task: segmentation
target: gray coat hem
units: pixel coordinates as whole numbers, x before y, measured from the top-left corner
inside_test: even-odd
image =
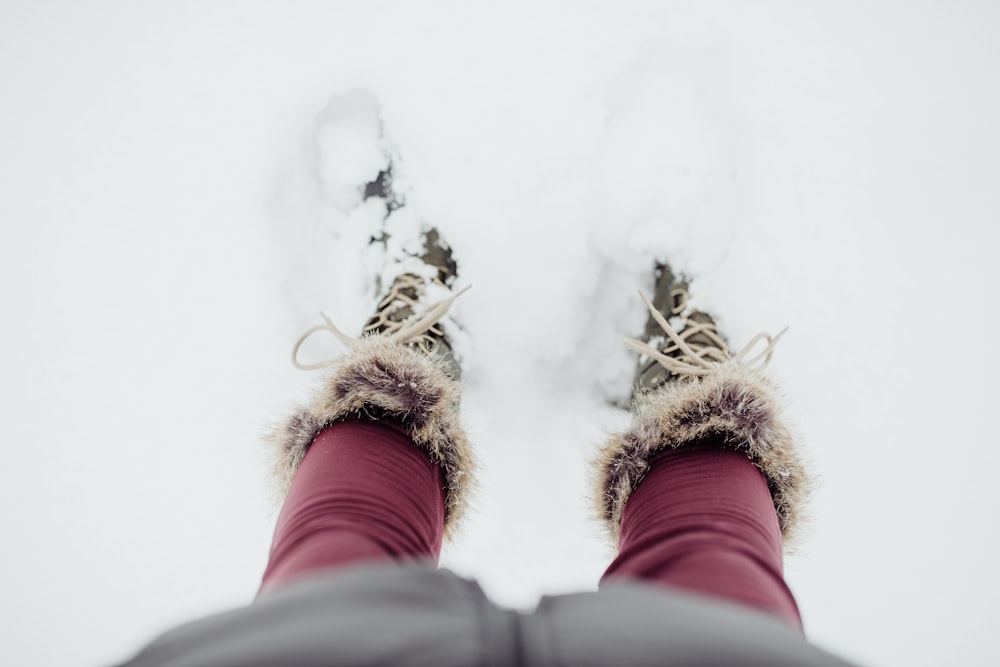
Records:
[[[595,667],[717,665],[846,667],[848,663],[808,643],[801,633],[776,617],[744,607],[672,589],[635,582],[606,585],[599,591],[544,597],[533,612],[515,612],[492,604],[477,583],[450,572],[419,565],[363,565],[313,576],[267,594],[247,606],[189,623],[170,631],[152,642],[121,667],[356,667],[381,665],[398,667],[557,666]]]

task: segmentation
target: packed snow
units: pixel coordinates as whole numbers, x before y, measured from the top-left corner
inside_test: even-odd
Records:
[[[371,312],[377,275],[423,225],[435,225],[455,251],[464,293],[452,310],[465,370],[464,418],[481,460],[481,487],[461,538],[445,547],[442,564],[479,580],[498,602],[529,609],[542,594],[593,589],[612,554],[591,514],[586,464],[606,431],[621,425],[635,361],[621,341],[640,332],[656,258],[691,276],[694,304],[715,314],[733,346],[788,326],[772,362],[819,484],[808,530],[785,572],[814,643],[865,665],[995,664],[1000,656],[991,634],[999,588],[995,473],[1000,462],[992,426],[999,363],[992,349],[1000,187],[1000,7],[986,3],[367,2],[181,2],[8,2],[0,5],[0,211],[6,241],[0,246],[5,464],[0,470],[3,662],[39,666],[113,664],[174,624],[249,602],[260,583],[276,511],[269,500],[260,434],[317,380],[289,363],[292,342],[326,313],[343,331],[358,332]],[[405,205],[393,217],[389,249],[368,245],[383,213],[351,184],[382,167],[391,154]],[[334,337],[310,341],[306,353],[322,359],[340,349]]]

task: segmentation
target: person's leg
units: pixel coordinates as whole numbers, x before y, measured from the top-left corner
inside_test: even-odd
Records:
[[[596,462],[598,509],[620,551],[601,581],[629,578],[683,588],[773,613],[797,627],[802,627],[796,604],[783,579],[782,542],[794,533],[809,482],[794,438],[784,424],[777,388],[762,372],[778,339],[764,334],[754,340],[768,343],[758,356],[748,360],[753,344],[733,353],[706,312],[688,309],[688,282],[662,264],[657,267],[654,299],[646,302],[651,314],[641,340],[628,340],[628,346],[641,354],[633,391],[631,426],[609,438]]]
[[[333,204],[345,213],[344,225],[353,225],[356,213],[367,222],[381,209],[381,228],[371,230],[369,249],[356,248],[370,258],[381,255],[384,265],[372,276],[379,301],[357,340],[345,335],[329,320],[308,329],[292,347],[293,364],[303,370],[324,370],[326,377],[311,401],[294,412],[269,435],[279,495],[284,497],[260,591],[266,592],[308,573],[368,561],[437,561],[443,539],[449,536],[461,517],[473,472],[471,451],[458,417],[461,367],[452,347],[446,314],[457,295],[458,262],[437,228],[421,225],[417,236],[411,235],[419,217],[405,205],[407,193],[395,191],[394,174],[400,173],[382,126],[379,99],[360,88],[335,97],[323,112],[323,129],[330,139],[322,145],[323,181]],[[346,349],[342,356],[311,363],[300,360],[300,350],[310,336],[322,332],[334,335]]]
[[[662,452],[651,459],[649,471],[631,495],[623,510],[619,535],[619,554],[604,574],[604,582],[628,577],[677,587],[744,604],[779,615],[795,626],[802,626],[796,603],[783,578],[782,545],[780,528],[765,478],[744,453],[725,449],[717,442],[708,441]]]
[[[307,330],[293,348],[293,363],[304,370],[324,370],[324,380],[310,402],[297,409],[270,433],[274,470],[283,502],[260,592],[268,592],[306,574],[371,561],[437,561],[443,539],[450,537],[464,512],[474,472],[471,448],[459,419],[461,369],[442,320],[459,291],[452,291],[457,277],[457,264],[436,228],[421,231],[422,250],[418,255],[412,242],[382,270],[379,283],[387,288],[359,339],[348,338],[330,321]],[[323,363],[301,363],[298,350],[309,337],[321,331],[334,334],[347,349],[345,353]],[[365,196],[383,198],[388,216],[401,207],[380,174],[378,188]]]
[[[260,592],[271,590],[304,575],[335,567],[387,559],[437,561],[442,543],[445,501],[441,468],[399,427],[386,422],[344,421],[324,429],[308,449],[290,487],[277,522],[268,563]]]

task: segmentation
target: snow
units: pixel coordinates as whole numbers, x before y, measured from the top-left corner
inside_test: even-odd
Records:
[[[384,152],[381,139],[382,133],[378,100],[361,88],[338,95],[336,105],[326,109],[316,135],[319,162],[317,166],[317,174],[321,189],[333,205],[343,210],[349,210],[362,202],[364,190],[358,191],[355,184],[370,182],[372,173],[376,175],[389,166],[388,155]]]
[[[0,479],[5,663],[41,665],[112,664],[170,625],[250,601],[263,570],[273,522],[258,435],[315,380],[289,364],[290,344],[325,312],[345,331],[358,331],[370,313],[378,251],[361,251],[379,220],[373,207],[344,211],[353,200],[337,184],[380,161],[361,139],[376,130],[360,113],[351,132],[338,133],[327,106],[339,93],[364,88],[378,97],[408,197],[398,236],[424,221],[436,223],[457,253],[463,283],[474,287],[454,304],[466,361],[464,415],[483,465],[482,488],[463,536],[444,553],[443,564],[478,578],[497,601],[529,607],[540,594],[592,588],[610,556],[589,513],[585,463],[604,432],[625,422],[611,403],[626,394],[634,362],[621,342],[641,329],[654,256],[691,274],[694,304],[715,313],[736,349],[757,333],[788,327],[772,363],[821,484],[813,502],[811,529],[786,569],[812,641],[861,663],[882,665],[991,664],[1000,658],[991,636],[992,601],[1000,592],[994,473],[1000,463],[991,422],[999,365],[988,335],[999,323],[989,295],[1000,282],[995,257],[1000,196],[1000,10],[986,3],[508,3],[188,2],[7,2],[0,10],[0,220],[6,233],[0,251],[3,368],[0,391],[7,430]]]

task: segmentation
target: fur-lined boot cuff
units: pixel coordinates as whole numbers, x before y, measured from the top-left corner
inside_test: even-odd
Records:
[[[417,446],[426,451],[442,467],[445,489],[445,537],[451,537],[466,508],[474,471],[471,447],[459,418],[460,385],[446,373],[443,363],[428,354],[374,334],[354,341],[350,352],[332,362],[320,389],[308,404],[296,410],[266,437],[274,457],[272,472],[277,484],[279,497],[284,498],[307,450],[324,428],[338,421],[358,417],[389,420],[402,426]]]
[[[703,378],[679,380],[637,397],[632,409],[632,424],[627,430],[612,435],[601,449],[594,463],[595,495],[601,518],[617,543],[623,510],[632,493],[648,471],[651,459],[660,452],[700,441],[707,437],[720,438],[727,447],[744,452],[763,473],[770,491],[786,546],[790,544],[801,519],[809,482],[794,438],[783,422],[776,386],[760,372],[734,361],[720,364]]]

